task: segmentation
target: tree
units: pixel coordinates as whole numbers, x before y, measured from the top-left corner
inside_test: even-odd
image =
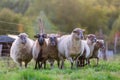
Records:
[[[39,24],[38,19],[40,19],[41,18],[43,22],[45,33],[52,33],[50,32],[54,33],[59,31],[58,30],[57,27],[53,24],[45,14],[43,11],[40,11],[40,14],[36,20],[37,20],[35,24],[35,28],[34,26],[35,30],[35,32],[39,33]]]
[[[19,23],[21,18],[21,15],[19,14],[17,14],[12,11],[8,9],[5,8],[1,10],[0,15],[0,34],[1,34],[15,33],[15,34],[19,33],[18,30]]]

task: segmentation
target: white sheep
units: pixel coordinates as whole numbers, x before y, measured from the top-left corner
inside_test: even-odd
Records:
[[[83,67],[81,66],[84,66],[84,61],[86,58],[86,62],[89,58],[90,54],[90,46],[89,48],[88,44],[86,40],[82,40],[81,45],[82,43],[83,49],[83,53],[78,57],[77,66],[77,67],[79,66]]]
[[[82,55],[80,56],[78,62],[80,63],[77,65],[84,66],[84,62],[85,64],[84,60],[86,60],[86,64],[87,64],[91,63],[89,62],[89,58],[92,56],[95,44],[96,40],[96,36],[93,34],[89,34],[88,36],[87,34],[87,39],[86,40],[82,40],[82,43],[84,47],[84,51]]]
[[[58,46],[59,56],[62,61],[61,68],[63,68],[64,64],[64,60],[65,58],[69,60],[71,63],[71,68],[73,68],[73,60],[78,56],[81,54],[82,54],[83,49],[84,49],[81,43],[81,41],[83,38],[83,32],[84,30],[79,28],[75,28],[70,35],[66,35],[62,36],[60,40],[58,42]]]
[[[13,43],[10,50],[10,56],[14,61],[15,62],[19,64],[20,68],[22,68],[22,62],[26,63],[25,64],[25,67],[27,67],[27,64],[31,61],[32,57],[32,47],[34,43],[34,41],[27,37],[29,36],[25,33],[20,33],[18,36],[18,37]]]

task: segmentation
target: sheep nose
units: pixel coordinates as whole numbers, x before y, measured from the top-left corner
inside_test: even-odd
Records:
[[[102,46],[102,49],[105,49],[105,46]]]
[[[84,39],[84,38],[83,34],[80,38],[83,39]]]
[[[22,44],[25,44],[26,42],[26,40],[22,40]]]
[[[53,43],[52,41],[51,46],[55,46],[56,45],[54,41]]]

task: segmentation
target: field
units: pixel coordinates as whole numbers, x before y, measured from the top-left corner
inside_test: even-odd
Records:
[[[9,64],[6,59],[7,58],[3,59],[0,58],[0,80],[120,80],[120,55],[115,55],[113,59],[106,61],[100,60],[100,62],[98,66],[95,66],[95,62],[96,61],[92,60],[92,64],[90,66],[86,66],[82,68],[75,68],[75,67],[74,65],[74,69],[71,70],[70,68],[70,64],[67,60],[65,63],[65,68],[62,70],[58,69],[56,63],[55,66],[53,69],[50,69],[49,63],[47,66],[47,69],[34,70],[33,67],[34,69],[34,61],[31,61],[29,64],[27,69],[23,68],[24,69],[19,69],[17,65],[10,59],[9,60]]]

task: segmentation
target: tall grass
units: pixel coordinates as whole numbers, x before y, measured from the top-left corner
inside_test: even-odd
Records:
[[[74,69],[71,70],[70,68],[70,64],[67,60],[65,63],[65,68],[63,70],[59,69],[58,70],[56,63],[54,69],[50,69],[49,63],[47,66],[47,69],[34,70],[34,61],[31,61],[29,64],[27,69],[23,68],[24,69],[19,69],[17,65],[11,60],[10,61],[10,65],[8,66],[9,65],[2,60],[0,60],[0,80],[120,80],[120,59],[119,55],[118,55],[114,57],[114,59],[107,61],[100,60],[99,65],[97,66],[95,66],[94,60],[90,61],[93,63],[89,66],[87,66],[80,68],[75,68],[75,67],[74,65]]]

